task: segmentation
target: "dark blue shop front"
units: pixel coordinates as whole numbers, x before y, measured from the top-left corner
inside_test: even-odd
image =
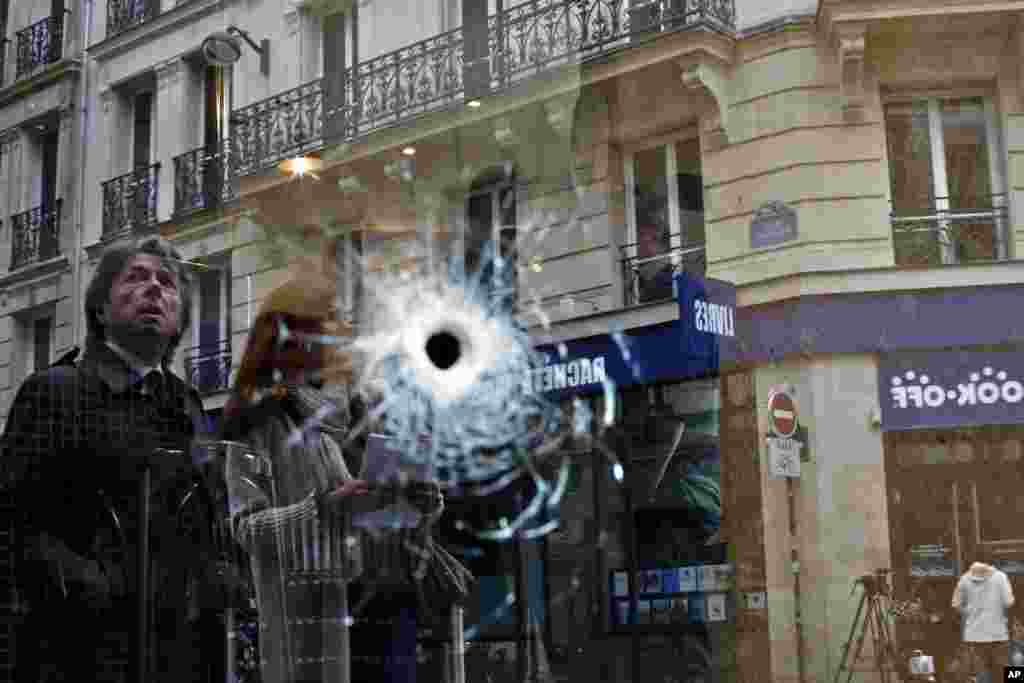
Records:
[[[615,400],[615,447],[628,468],[623,481],[616,481],[603,456],[596,454],[591,465],[598,482],[575,493],[594,498],[586,506],[609,533],[611,547],[622,542],[621,554],[609,553],[600,568],[603,614],[601,627],[610,637],[625,636],[672,642],[704,676],[716,669],[723,632],[733,627],[736,607],[728,593],[732,569],[725,544],[717,540],[722,516],[718,376],[722,364],[735,358],[737,322],[735,288],[727,283],[679,274],[674,283],[680,316],[669,322],[537,346],[545,361],[532,375],[532,388],[554,400],[583,399],[597,415],[610,400]],[[563,528],[547,539],[548,553],[558,558],[572,542],[572,519],[563,519]]]
[[[608,380],[615,388],[717,376],[721,364],[735,357],[736,335],[735,288],[728,283],[696,277],[683,273],[676,276],[676,289],[681,317],[671,322],[573,340],[556,345],[543,344],[536,347],[545,357],[545,364],[533,372],[533,389],[558,399],[573,394],[603,391]]]

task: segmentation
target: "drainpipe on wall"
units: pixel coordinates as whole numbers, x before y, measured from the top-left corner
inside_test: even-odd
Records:
[[[80,7],[84,7],[82,14],[82,28],[80,35],[82,40],[81,53],[82,75],[80,83],[80,116],[81,125],[78,143],[80,157],[78,161],[80,180],[77,201],[78,210],[74,252],[72,256],[72,345],[78,343],[80,336],[80,322],[82,318],[82,289],[81,285],[82,257],[84,246],[84,232],[86,197],[89,111],[88,103],[90,66],[88,49],[91,39],[92,10],[94,0],[81,0]]]

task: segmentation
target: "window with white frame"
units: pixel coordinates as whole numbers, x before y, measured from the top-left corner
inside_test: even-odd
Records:
[[[643,303],[674,297],[673,275],[681,269],[703,276],[705,238],[703,188],[699,141],[695,136],[683,139],[640,147],[625,155],[626,186],[633,189],[627,193],[627,238],[623,250],[625,296],[627,305]]]
[[[897,265],[921,265],[1007,258],[1006,219],[1006,200],[997,117],[992,99],[981,95],[891,99],[884,105],[892,207],[892,226]]]

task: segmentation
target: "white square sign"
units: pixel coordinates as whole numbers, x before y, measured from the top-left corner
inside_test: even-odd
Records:
[[[746,607],[749,609],[766,609],[766,596],[765,592],[748,592],[745,594],[746,600]]]
[[[726,595],[719,593],[707,595],[707,621],[712,622],[721,622],[726,621],[727,617],[726,608]]]
[[[803,444],[791,438],[771,438],[767,440],[770,476],[774,478],[799,478],[801,469],[800,450]]]

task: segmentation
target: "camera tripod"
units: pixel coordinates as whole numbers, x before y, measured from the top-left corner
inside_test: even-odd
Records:
[[[861,585],[862,592],[850,633],[843,650],[843,655],[833,683],[839,683],[846,672],[846,683],[850,683],[857,671],[878,671],[880,683],[898,683],[904,680],[904,675],[893,639],[888,615],[889,581],[890,569],[880,569],[871,574],[864,574],[855,581],[854,590]],[[861,660],[865,642],[870,637],[872,669],[858,669],[854,668]]]

